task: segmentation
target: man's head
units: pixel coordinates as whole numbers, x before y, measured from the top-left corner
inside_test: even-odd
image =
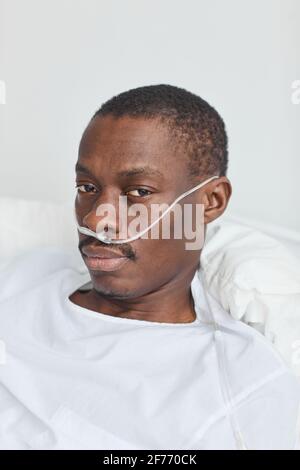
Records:
[[[95,231],[100,220],[95,211],[100,204],[111,204],[117,208],[120,195],[126,195],[128,207],[139,202],[149,209],[154,204],[171,204],[179,195],[212,176],[221,176],[185,198],[182,203],[204,204],[204,224],[208,223],[220,216],[225,210],[231,194],[231,186],[226,176],[227,166],[227,137],[223,121],[219,115],[205,100],[183,89],[168,85],[154,85],[133,89],[114,97],[102,105],[92,118],[81,139],[77,167],[77,186],[80,186],[75,203],[78,224]],[[88,264],[94,289],[99,293],[116,298],[135,298],[157,290],[174,280],[189,284],[199,264],[200,250],[185,250],[185,239],[138,239],[130,243],[117,245],[106,245],[89,236],[80,234],[79,249],[85,251],[90,244],[96,249],[102,246],[107,253],[111,250],[128,257],[127,261],[119,264],[119,268],[111,271],[95,269]],[[117,234],[119,229],[117,223],[114,228]]]

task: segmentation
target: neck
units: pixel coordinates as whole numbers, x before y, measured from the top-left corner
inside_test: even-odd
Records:
[[[92,310],[114,316],[125,318],[148,321],[168,323],[188,323],[192,322],[196,319],[196,315],[194,307],[194,302],[191,290],[191,283],[195,273],[193,273],[186,279],[174,279],[157,290],[132,299],[118,299],[110,297],[106,297],[93,289],[87,294],[82,294],[80,301],[81,306],[85,306]],[[75,303],[78,303],[78,297]]]

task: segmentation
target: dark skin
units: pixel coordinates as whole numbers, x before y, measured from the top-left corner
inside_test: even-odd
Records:
[[[78,162],[89,170],[89,175],[81,171],[76,171],[76,185],[88,185],[89,192],[78,191],[75,202],[78,223],[95,231],[99,218],[96,214],[96,207],[101,203],[111,203],[117,207],[119,195],[127,195],[128,204],[142,203],[148,206],[152,203],[164,203],[171,204],[179,195],[213,175],[203,175],[193,178],[188,174],[187,159],[183,150],[176,146],[176,151],[168,127],[157,119],[106,116],[93,118],[84,133],[80,143]],[[185,250],[186,239],[160,239],[138,239],[127,244],[109,245],[97,241],[98,246],[111,247],[118,252],[128,255],[130,259],[118,270],[111,272],[89,270],[93,287],[88,293],[76,291],[69,297],[73,303],[93,311],[125,318],[168,323],[192,323],[196,317],[190,285],[198,267],[201,250]],[[227,177],[223,176],[212,181],[185,198],[181,203],[204,203],[204,226],[223,214],[226,208],[232,192],[231,184]],[[95,238],[79,233],[79,249],[95,242]],[[123,171],[147,166],[154,172],[126,175]]]

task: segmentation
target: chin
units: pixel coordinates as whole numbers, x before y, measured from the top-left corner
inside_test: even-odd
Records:
[[[99,276],[98,272],[96,276],[93,272],[90,272],[93,288],[97,294],[104,296],[108,298],[121,299],[127,299],[135,296],[135,291],[128,286],[124,285],[125,284],[124,280],[120,279],[113,278],[112,276],[106,276],[106,272],[104,276]]]

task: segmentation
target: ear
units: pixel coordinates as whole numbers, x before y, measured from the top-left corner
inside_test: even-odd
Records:
[[[223,214],[227,206],[232,193],[232,187],[230,182],[226,176],[223,176],[207,184],[204,189],[202,194],[201,203],[204,204],[204,224],[208,224],[219,217]]]

